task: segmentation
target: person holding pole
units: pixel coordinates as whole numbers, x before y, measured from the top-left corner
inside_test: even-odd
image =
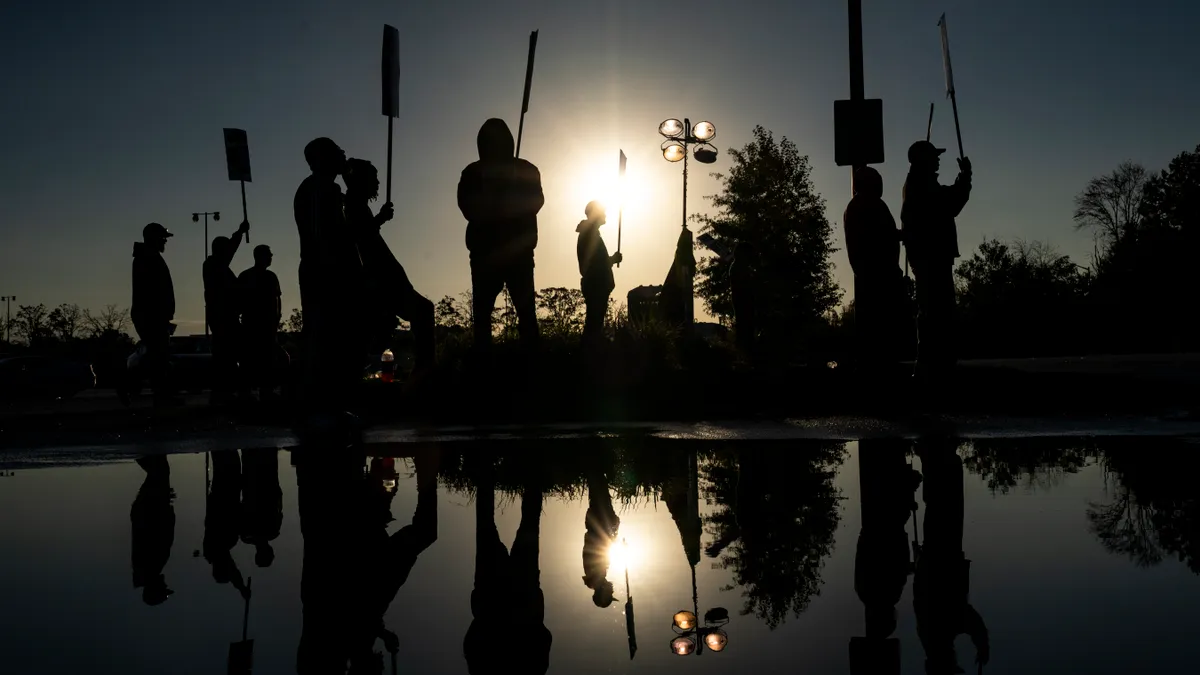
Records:
[[[535,303],[534,252],[538,242],[537,215],[544,203],[540,172],[532,163],[514,156],[514,139],[504,120],[493,118],[483,123],[477,138],[479,160],[468,165],[462,172],[457,190],[457,203],[467,222],[466,243],[470,256],[472,283],[475,349],[482,351],[489,350],[492,340],[491,316],[497,296],[507,286],[517,313],[520,338],[527,348],[535,345],[539,337]]]
[[[243,235],[248,236],[249,222],[243,221],[237,230],[230,237],[218,236],[212,241],[212,253],[203,264],[203,279],[206,305],[208,309],[208,325],[211,330],[214,373],[213,402],[229,402],[239,387],[238,372],[238,354],[241,348],[241,327],[239,319],[239,303],[237,277],[230,266],[240,246]]]
[[[584,348],[590,350],[595,349],[603,340],[604,321],[607,311],[609,298],[615,286],[612,266],[622,261],[622,254],[618,252],[610,256],[599,230],[606,222],[606,213],[603,205],[597,201],[592,201],[585,208],[585,219],[579,222],[575,231],[579,233],[577,241],[577,255],[581,278],[581,285],[586,307],[586,316],[583,338]]]
[[[948,376],[953,369],[955,361],[952,337],[956,298],[953,276],[954,261],[959,255],[955,217],[959,215],[970,197],[972,173],[971,161],[965,157],[958,159],[959,173],[953,185],[941,186],[938,181],[941,154],[946,151],[922,139],[908,149],[910,168],[903,190],[903,203],[901,213],[902,237],[916,281],[918,312],[918,345],[917,374],[923,378]]]

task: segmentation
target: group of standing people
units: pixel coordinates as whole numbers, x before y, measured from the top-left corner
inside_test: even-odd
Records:
[[[958,159],[959,173],[951,186],[938,183],[941,156],[945,151],[926,140],[916,142],[908,149],[909,171],[904,187],[900,229],[884,201],[882,176],[872,167],[858,168],[854,175],[854,195],[845,212],[844,222],[847,252],[854,275],[856,328],[859,339],[860,362],[868,369],[896,361],[897,329],[902,323],[905,290],[899,265],[900,245],[904,243],[916,283],[918,345],[917,374],[923,378],[941,379],[949,375],[955,364],[953,333],[955,308],[954,263],[959,254],[955,219],[970,198],[972,170],[969,158]]]

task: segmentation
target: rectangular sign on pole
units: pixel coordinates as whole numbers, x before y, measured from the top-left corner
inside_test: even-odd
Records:
[[[382,71],[382,114],[393,118],[399,116],[399,77],[400,73],[399,62],[399,36],[397,28],[385,24],[384,29],[381,67]]]
[[[230,180],[247,182],[251,182],[251,173],[247,135],[246,131],[241,129],[224,128],[224,138],[227,160],[228,175]]]
[[[835,100],[835,163],[839,166],[859,166],[884,163],[884,142],[882,104],[882,99],[866,99],[862,100]]]
[[[946,86],[947,98],[951,97],[954,93],[954,87],[948,40],[947,26],[945,14],[942,14],[939,20],[938,25],[940,29]]]

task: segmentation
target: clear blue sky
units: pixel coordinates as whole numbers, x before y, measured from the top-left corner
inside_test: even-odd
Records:
[[[229,126],[248,130],[255,181],[247,187],[253,242],[271,244],[287,310],[298,305],[298,243],[290,205],[295,188],[308,172],[301,149],[313,136],[330,135],[352,155],[386,163],[386,119],[380,113],[380,45],[384,22],[401,30],[402,108],[396,131],[394,194],[396,217],[385,234],[419,291],[434,299],[470,286],[463,223],[453,198],[460,170],[476,158],[475,135],[485,117],[500,116],[516,131],[529,30],[540,29],[533,95],[521,154],[541,167],[547,200],[540,219],[537,279],[539,287],[578,285],[573,228],[615,168],[618,147],[628,154],[631,189],[615,298],[637,285],[662,282],[680,222],[680,168],[661,159],[656,125],[668,116],[715,122],[722,156],[714,169],[729,167],[724,149],[745,144],[755,123],[793,140],[811,160],[841,247],[841,214],[850,191],[849,170],[834,165],[832,100],[848,97],[846,6],[842,0],[655,1],[406,3],[375,0],[341,3],[306,0],[246,3],[217,0],[203,3],[6,3],[0,11],[3,165],[0,169],[0,294],[16,294],[22,303],[129,304],[132,243],[149,220],[175,231],[166,255],[174,274],[181,333],[202,329],[202,228],[189,220],[193,210],[220,210],[224,218],[209,237],[235,230],[241,205],[237,185],[226,180],[221,128]],[[958,225],[965,254],[987,236],[1048,240],[1086,265],[1091,239],[1071,230],[1072,197],[1088,179],[1129,157],[1156,170],[1200,140],[1195,121],[1200,54],[1192,42],[1200,7],[1184,1],[1103,2],[944,0],[864,1],[866,94],[883,99],[888,162],[882,166],[887,200],[898,217],[907,146],[923,134],[929,101],[937,101],[933,141],[954,151],[953,125],[944,91],[937,18],[947,11],[965,148],[975,165],[975,192]],[[701,211],[718,184],[698,169],[689,185],[689,211]],[[848,292],[850,277],[843,250],[835,255],[837,279]],[[233,265],[238,272],[252,263],[245,248]],[[615,249],[615,221],[603,231]]]

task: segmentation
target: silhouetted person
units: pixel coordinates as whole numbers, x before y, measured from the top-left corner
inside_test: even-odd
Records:
[[[911,570],[906,524],[914,504],[915,491],[921,480],[920,474],[912,470],[907,460],[907,441],[892,439],[864,439],[859,442],[861,516],[862,522],[855,555],[854,588],[865,610],[865,636],[852,638],[850,645],[852,675],[881,675],[900,672],[899,639],[892,637],[896,627],[896,610]]]
[[[211,565],[213,578],[219,584],[231,584],[246,598],[250,593],[230,552],[239,540],[239,527],[241,480],[240,458],[236,450],[212,451],[213,478],[206,500],[203,545],[203,558]]]
[[[610,557],[610,550],[616,540],[620,523],[613,506],[608,481],[603,471],[594,466],[588,473],[588,490],[589,504],[585,518],[585,535],[583,549],[584,584],[593,591],[593,602],[597,607],[606,608],[614,602],[614,585],[607,577]]]
[[[237,280],[240,305],[243,352],[243,369],[248,382],[259,389],[260,400],[266,400],[274,391],[277,381],[276,375],[283,359],[278,341],[278,330],[282,315],[281,290],[278,278],[270,268],[274,256],[269,246],[262,244],[253,249],[254,265],[241,273]]]
[[[169,560],[174,537],[175,515],[172,503],[175,494],[170,485],[170,469],[166,455],[153,455],[139,458],[137,462],[146,472],[146,476],[131,507],[133,587],[142,589],[142,598],[145,603],[152,606],[162,604],[173,592],[167,585],[163,571]]]
[[[382,316],[382,321],[372,333],[375,344],[371,345],[372,353],[385,349],[395,327],[396,316],[410,323],[415,345],[415,373],[424,373],[433,367],[435,358],[434,319],[434,303],[415,290],[403,267],[391,251],[381,234],[381,226],[393,218],[393,207],[390,202],[383,205],[378,215],[372,213],[368,203],[378,198],[379,183],[377,169],[367,160],[349,159],[344,179],[347,187],[345,199],[345,215],[358,246],[369,286],[367,294],[373,313]]]
[[[214,385],[213,390],[213,401],[226,400],[238,390],[238,359],[241,342],[241,328],[239,320],[240,304],[236,275],[230,267],[244,235],[248,234],[249,222],[243,222],[231,237],[216,236],[212,243],[212,252],[203,264],[203,281],[208,325],[211,330]]]
[[[150,223],[143,228],[143,242],[134,242],[132,273],[133,292],[131,318],[138,336],[146,350],[139,367],[149,375],[154,392],[156,405],[176,405],[181,402],[171,397],[172,393],[169,382],[169,340],[173,330],[175,302],[171,273],[162,255],[168,238],[174,236],[159,223]]]
[[[366,350],[363,331],[364,275],[361,259],[344,217],[342,191],[334,180],[345,171],[346,159],[344,151],[328,138],[318,138],[308,144],[303,152],[313,173],[300,184],[294,199],[294,214],[300,237],[300,257],[299,278],[304,327],[305,396],[307,412],[339,417],[341,422],[354,423],[354,418],[347,411],[352,386],[361,378]]]
[[[609,298],[615,286],[612,267],[623,259],[619,252],[610,256],[599,229],[606,223],[606,215],[603,205],[593,200],[585,208],[585,218],[577,226],[577,254],[581,280],[581,289],[585,300],[586,314],[583,341],[585,347],[592,348],[603,341],[604,320],[607,313]]]
[[[270,543],[280,535],[283,516],[282,495],[278,471],[278,449],[245,450],[242,454],[242,501],[241,540],[255,548],[255,565],[263,568],[271,566],[276,555]]]
[[[964,510],[963,480],[964,473],[962,460],[956,455],[954,441],[934,439],[918,441],[917,448],[924,475],[923,499],[925,506],[924,531],[925,540],[918,556],[914,581],[913,600],[919,637],[926,655],[925,668],[928,675],[946,675],[963,672],[958,664],[953,641],[958,635],[967,634],[976,648],[976,663],[986,664],[991,656],[988,632],[980,615],[968,602],[970,562],[962,551]]]
[[[481,467],[476,468],[476,541],[475,586],[471,595],[472,621],[464,639],[463,647],[469,674],[476,675],[505,673],[542,675],[548,670],[552,636],[544,624],[545,602],[540,585],[539,556],[539,531],[543,492],[536,487],[526,486],[521,499],[521,520],[510,552],[501,541],[494,519],[494,482],[490,456],[482,456]]]
[[[417,486],[417,505],[410,523],[389,536],[386,531],[387,522],[392,520],[389,508],[377,518],[378,525],[370,535],[368,558],[363,561],[366,585],[362,599],[364,614],[352,651],[350,673],[367,672],[377,673],[382,671],[382,661],[373,650],[376,639],[382,639],[388,651],[394,653],[399,649],[399,637],[384,624],[384,616],[401,588],[406,582],[420,555],[436,541],[438,533],[437,492],[438,449],[419,450],[414,458]],[[389,496],[396,495],[394,488]]]
[[[756,270],[759,260],[759,252],[754,242],[747,240],[737,242],[729,274],[731,297],[734,310],[735,338],[739,349],[746,358],[753,361],[756,355],[757,333]]]
[[[844,212],[844,222],[846,249],[854,275],[854,317],[859,349],[859,363],[869,370],[894,360],[897,318],[902,303],[902,273],[899,266],[900,248],[900,233],[887,205],[883,200],[883,182],[879,172],[870,167],[862,167],[854,175],[854,195]]]
[[[471,262],[475,346],[484,351],[492,344],[491,316],[497,298],[507,285],[518,318],[518,326],[522,342],[528,347],[535,343],[539,336],[536,312],[534,277],[534,251],[538,242],[537,215],[544,203],[540,173],[532,163],[514,156],[514,139],[503,119],[491,118],[482,125],[477,138],[479,160],[468,165],[462,172],[457,192],[458,207],[467,221],[466,242]]]
[[[953,185],[943,186],[937,181],[941,155],[946,150],[937,148],[927,141],[918,141],[908,148],[910,168],[903,190],[903,203],[901,217],[904,242],[916,281],[918,312],[918,372],[924,375],[945,376],[953,369],[955,362],[953,336],[956,297],[953,276],[954,261],[959,255],[955,218],[962,210],[970,197],[972,170],[969,158],[958,159],[960,171]]]

